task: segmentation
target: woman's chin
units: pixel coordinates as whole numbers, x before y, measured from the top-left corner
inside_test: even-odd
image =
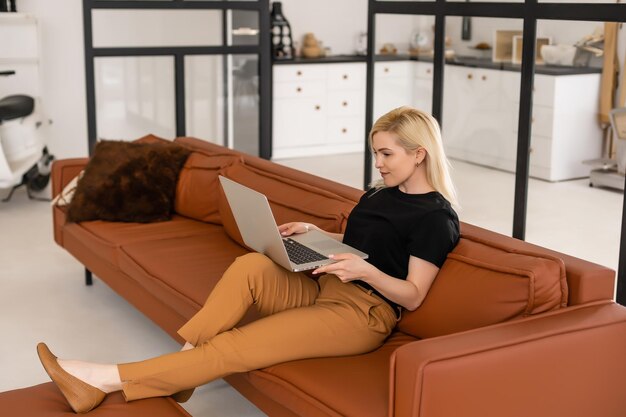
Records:
[[[393,183],[392,179],[387,176],[383,176],[382,178],[383,182],[386,187],[392,187],[396,185],[397,184]]]

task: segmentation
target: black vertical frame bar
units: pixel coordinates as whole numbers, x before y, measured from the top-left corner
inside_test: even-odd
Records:
[[[445,59],[445,15],[441,12],[445,4],[445,0],[437,0],[437,12],[435,16],[435,26],[433,68],[433,87],[432,108],[431,112],[433,116],[439,123],[442,127],[443,119],[443,95],[444,81]]]
[[[177,137],[186,136],[186,118],[185,87],[185,55],[178,53],[174,55],[175,65],[175,93],[176,135]]]
[[[376,15],[374,9],[375,0],[368,0],[368,14],[367,47],[366,70],[366,107],[364,149],[364,167],[363,188],[366,190],[371,182],[372,170],[372,156],[369,141],[369,133],[373,124],[374,81],[375,66],[374,57],[376,28],[375,19]]]
[[[271,50],[270,37],[270,13],[269,0],[259,0],[260,5],[259,16],[259,28],[260,32],[259,41],[260,52],[259,57],[259,97],[260,101],[259,110],[259,156],[265,159],[271,159],[272,153],[272,80]]]
[[[232,98],[229,95],[229,90],[228,88],[232,74],[229,70],[229,54],[223,56],[222,65],[223,79],[223,99],[225,104],[223,111],[224,136],[225,144],[228,144],[228,139],[230,135],[230,130],[229,119],[230,115],[229,110],[229,103]],[[222,12],[222,46],[227,46],[228,32],[228,11],[224,9]]]
[[[95,57],[93,47],[92,18],[92,13],[90,0],[83,0],[83,10],[85,57],[86,97],[87,113],[87,125],[88,151],[90,155],[93,151],[97,138],[96,104],[95,99],[95,85],[94,62]]]
[[[515,181],[515,188],[513,222],[513,237],[524,240],[526,227],[530,147],[530,141],[532,130],[532,93],[535,69],[536,37],[537,20],[533,13],[536,6],[536,0],[527,0],[526,6],[531,9],[524,19],[523,30],[522,62],[520,88],[520,102],[518,122],[517,155]]]

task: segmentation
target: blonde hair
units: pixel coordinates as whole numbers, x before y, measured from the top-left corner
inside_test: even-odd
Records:
[[[373,136],[379,132],[389,132],[397,135],[399,145],[403,147],[407,152],[414,151],[421,147],[426,150],[426,156],[424,160],[426,164],[426,178],[429,184],[453,205],[458,207],[457,195],[450,174],[450,164],[444,152],[439,124],[431,115],[411,107],[404,106],[395,109],[380,117],[374,124],[369,134],[369,141],[370,147],[373,151]],[[371,185],[376,188],[386,187],[380,179]]]

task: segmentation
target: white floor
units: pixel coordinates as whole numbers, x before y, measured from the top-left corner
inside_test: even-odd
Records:
[[[10,203],[0,203],[0,333],[3,341],[0,345],[0,392],[49,381],[36,357],[35,344],[45,340],[60,357],[109,362],[131,361],[179,349],[177,343],[96,278],[93,287],[85,287],[82,266],[54,243],[52,236],[51,209],[47,203],[28,200],[24,191],[19,191]],[[589,188],[587,180],[552,183],[530,180],[527,240],[617,269],[623,194],[610,190]],[[511,235],[514,179],[511,174],[454,161],[454,175],[463,208],[460,212],[460,219]],[[199,389],[185,407],[195,417],[254,417],[265,415],[222,381],[217,381]],[[344,155],[277,161],[360,188],[363,182],[362,154]]]

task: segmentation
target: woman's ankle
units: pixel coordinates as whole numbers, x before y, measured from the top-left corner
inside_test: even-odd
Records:
[[[121,381],[118,370],[116,365],[101,364],[72,360],[64,360],[58,359],[59,365],[67,372],[78,379],[101,390],[106,393],[109,393],[121,390]]]

